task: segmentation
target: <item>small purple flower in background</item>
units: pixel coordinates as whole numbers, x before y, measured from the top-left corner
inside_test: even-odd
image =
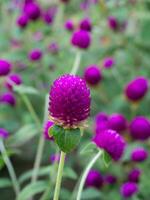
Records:
[[[64,25],[65,29],[69,31],[73,31],[74,29],[75,28],[72,20],[67,20]]]
[[[139,140],[147,140],[150,136],[150,123],[148,119],[146,117],[142,116],[138,116],[134,118],[131,122],[129,127],[130,133],[132,137],[133,138]]]
[[[18,85],[22,84],[22,79],[20,75],[18,74],[12,74],[8,76],[6,80],[5,85],[8,89],[12,90],[14,85]]]
[[[90,31],[92,30],[92,24],[90,18],[86,18],[82,20],[81,19],[79,26],[81,30]]]
[[[43,11],[42,17],[44,22],[49,25],[50,24],[52,24],[57,11],[57,8],[55,7],[50,7],[49,9],[44,12]]]
[[[86,67],[84,71],[84,78],[87,83],[94,86],[95,85],[97,85],[102,79],[102,75],[100,70],[98,66],[94,65],[89,65],[91,66]]]
[[[6,129],[2,128],[0,128],[0,138],[1,138],[5,139],[9,137],[9,133]]]
[[[57,42],[53,42],[49,44],[51,45],[48,46],[48,51],[53,54],[57,54],[59,51],[59,46]]]
[[[148,90],[149,85],[148,80],[144,77],[136,77],[135,79],[128,83],[126,87],[125,88],[125,94],[128,99],[134,102],[134,101],[138,101],[142,99],[146,94]]]
[[[44,135],[45,139],[49,140],[53,140],[53,137],[50,137],[49,134],[49,130],[53,125],[54,123],[49,120],[45,122],[44,127]]]
[[[103,61],[103,67],[107,69],[111,68],[115,65],[115,61],[114,58],[110,57],[106,57]]]
[[[108,20],[108,24],[109,28],[115,31],[118,30],[119,25],[118,24],[118,19],[117,21],[116,17],[112,16],[109,16]]]
[[[17,25],[21,28],[25,28],[28,24],[29,20],[27,16],[28,15],[22,14],[24,15],[19,16],[17,20]]]
[[[145,161],[148,157],[148,153],[144,148],[140,147],[136,148],[132,151],[131,156],[131,160],[137,162],[141,162]]]
[[[72,35],[71,41],[72,45],[81,49],[87,49],[90,45],[91,41],[91,37],[89,32],[83,30],[79,30],[79,31],[74,32]]]
[[[14,93],[8,92],[6,92],[0,95],[0,103],[7,104],[11,106],[15,106],[16,102],[16,100],[13,94]]]
[[[30,2],[32,3],[27,3],[24,7],[24,13],[27,15],[30,20],[37,20],[41,15],[41,11],[39,6],[40,5],[34,2]]]
[[[129,172],[128,177],[128,181],[130,182],[134,182],[138,183],[141,175],[141,170],[137,168],[136,168],[134,169],[133,169]]]
[[[28,56],[31,61],[39,61],[42,57],[42,51],[39,49],[33,49],[29,54]]]
[[[0,59],[0,76],[4,76],[8,75],[11,70],[11,63],[6,60],[2,59]]]
[[[105,176],[105,183],[111,185],[115,184],[117,181],[117,177],[113,175],[109,174]]]
[[[123,184],[120,189],[120,192],[123,197],[126,198],[132,197],[134,195],[138,192],[138,185],[135,183],[131,182],[127,182]]]
[[[59,163],[60,158],[60,154],[52,154],[50,157],[50,159],[51,163],[55,163],[55,162]]]
[[[96,134],[93,140],[98,147],[105,150],[112,158],[113,160],[118,161],[122,156],[124,152],[126,144],[122,136],[117,133],[116,131],[112,130],[108,129],[110,130],[105,130],[101,132],[98,134]]]
[[[72,75],[70,75],[66,74],[68,75],[63,75],[59,77],[59,78],[55,80],[50,90],[50,94],[49,101],[50,99],[49,106],[49,112],[51,120],[56,124],[71,128],[76,128],[81,126],[84,125],[85,121],[86,120],[90,113],[90,104],[91,100],[90,95],[90,91],[88,87],[86,86],[86,82],[78,76]]]
[[[87,176],[86,181],[85,183],[86,187],[94,187],[98,189],[100,189],[103,185],[103,181],[104,183],[103,177],[100,173],[99,171],[95,170],[90,170]]]
[[[108,116],[105,112],[101,112],[97,114],[95,118],[95,121],[97,124],[102,121],[107,121],[108,120]]]
[[[40,31],[38,31],[33,34],[33,39],[36,41],[41,41],[43,38],[44,37],[42,32]]]
[[[102,112],[101,112],[97,114],[95,118],[95,134],[99,134],[100,132],[108,129],[108,115],[106,113]]]

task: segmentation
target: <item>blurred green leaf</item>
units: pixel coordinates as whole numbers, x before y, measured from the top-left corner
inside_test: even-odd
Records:
[[[22,94],[37,94],[35,95],[39,94],[39,91],[36,89],[30,86],[20,85],[18,86],[13,86],[15,92]]]
[[[11,187],[12,185],[12,183],[10,179],[6,178],[0,178],[0,188]]]

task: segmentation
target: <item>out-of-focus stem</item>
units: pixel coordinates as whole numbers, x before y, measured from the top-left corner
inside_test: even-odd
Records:
[[[75,75],[77,72],[80,66],[81,59],[82,53],[81,55],[81,51],[77,51],[77,52],[74,63],[73,67],[71,71],[71,74]]]

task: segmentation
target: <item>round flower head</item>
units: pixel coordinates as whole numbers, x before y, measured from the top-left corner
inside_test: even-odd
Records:
[[[59,52],[59,48],[58,44],[59,43],[54,42],[50,43],[50,45],[48,47],[48,51],[53,54],[57,54]]]
[[[8,89],[12,90],[14,85],[20,85],[22,83],[22,79],[20,75],[18,74],[12,74],[8,76],[5,84]]]
[[[114,114],[113,114],[109,117],[108,122],[108,128],[114,130],[119,131],[117,132],[125,131],[127,127],[127,121],[123,115],[121,114],[116,113]]]
[[[130,182],[134,182],[138,183],[139,181],[140,175],[141,177],[141,170],[136,168],[132,170],[131,170],[128,175],[128,181]]]
[[[42,57],[42,53],[40,49],[33,49],[29,54],[29,59],[32,61],[39,61]]]
[[[15,106],[16,102],[16,100],[14,96],[11,92],[5,92],[7,93],[2,93],[4,94],[0,95],[0,103],[7,104],[13,106]]]
[[[79,30],[79,31],[74,32],[72,36],[71,41],[72,45],[81,49],[87,49],[90,45],[91,41],[91,37],[89,33],[89,32],[83,30]]]
[[[143,116],[138,116],[134,118],[131,122],[129,127],[130,133],[132,137],[133,138],[139,140],[145,140],[149,138],[150,136],[150,123],[148,119]]]
[[[122,136],[119,135],[116,131],[112,130],[108,129],[110,130],[105,130],[98,134],[96,134],[94,139],[93,140],[99,148],[104,149],[112,158],[113,159],[116,161],[120,159],[123,154],[125,147],[125,142]]]
[[[87,187],[94,187],[100,189],[103,185],[103,178],[101,174],[100,175],[99,171],[95,170],[90,170],[87,176],[85,184]]]
[[[74,128],[78,127],[83,124],[89,115],[90,111],[90,91],[87,87],[85,81],[78,76],[72,75],[63,75],[54,81],[54,82],[51,88],[50,93],[50,100],[49,107],[50,117],[54,123],[59,124],[57,125],[62,125],[65,127],[70,127]]]
[[[60,154],[53,154],[50,156],[50,160],[52,163],[59,162],[60,158]]]
[[[92,26],[91,21],[89,18],[84,18],[86,19],[81,20],[80,25],[79,25],[81,30],[90,31],[92,30]]]
[[[105,181],[106,183],[111,185],[116,183],[117,181],[117,180],[116,176],[110,175],[106,175],[105,177]]]
[[[123,197],[126,198],[132,197],[134,195],[138,192],[138,185],[135,183],[131,182],[127,182],[123,184],[120,189],[120,192]]]
[[[146,78],[142,77],[137,77],[137,78],[128,83],[128,84],[125,89],[125,94],[128,99],[132,101],[137,101],[142,99],[146,94],[148,90],[148,80]]]
[[[95,65],[90,65],[92,66],[88,66],[84,71],[84,78],[88,84],[89,83],[91,85],[97,85],[102,79],[101,71],[100,71],[99,67]]]
[[[116,18],[117,17],[111,16],[108,18],[108,24],[109,28],[115,31],[118,29],[118,22]]]
[[[52,24],[56,13],[56,8],[54,7],[50,7],[49,9],[44,12],[42,16],[45,23],[49,25],[50,24]]]
[[[11,69],[11,64],[6,60],[0,59],[0,76],[4,76],[8,74],[9,74],[9,73]]]
[[[49,120],[45,122],[44,127],[44,135],[45,139],[49,140],[53,140],[53,137],[50,137],[49,134],[49,127],[50,129],[53,125],[53,122],[52,122]]]
[[[9,133],[6,129],[2,128],[0,128],[0,138],[6,139],[7,137],[8,139]]]
[[[18,17],[17,21],[17,25],[21,28],[25,28],[27,25],[29,20],[28,19],[27,15],[22,15]]]
[[[108,115],[106,113],[102,112],[101,112],[97,114],[95,118],[95,133],[98,134],[103,131],[108,129]]]
[[[115,60],[111,57],[106,57],[103,61],[103,67],[107,69],[108,69],[112,67],[113,67],[114,63],[115,65]]]
[[[34,2],[32,3],[33,2],[26,4],[25,8],[24,9],[25,14],[27,15],[30,20],[36,20],[40,17],[41,13],[40,8],[38,4]]]
[[[148,153],[144,148],[140,147],[138,148],[136,148],[132,151],[131,156],[131,160],[137,162],[141,162],[145,161],[148,157]]]
[[[108,120],[108,116],[105,112],[101,112],[97,114],[95,118],[95,121],[97,124],[102,121],[107,121]]]
[[[72,20],[67,20],[65,23],[64,28],[65,26],[65,29],[69,31],[73,31],[74,29],[74,25]]]

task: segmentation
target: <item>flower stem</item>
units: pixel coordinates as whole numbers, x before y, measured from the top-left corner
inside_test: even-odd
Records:
[[[58,200],[59,199],[60,189],[63,172],[63,169],[66,155],[67,154],[62,151],[61,152],[60,159],[58,170],[56,182],[54,194],[54,196],[53,200]]]
[[[6,150],[3,142],[1,138],[0,141],[0,150],[4,161],[7,167],[9,174],[11,178],[14,189],[16,196],[18,196],[20,189],[19,183],[18,183],[16,175],[12,164],[7,154],[7,151]]]
[[[75,75],[77,72],[79,68],[81,59],[81,54],[82,56],[81,51],[77,51],[77,52],[74,63],[73,67],[71,71],[71,74]]]
[[[103,151],[101,149],[94,157],[87,166],[85,170],[81,179],[81,180],[78,191],[77,198],[76,200],[80,200],[81,198],[83,188],[88,174],[90,170],[94,164],[101,155]]]

